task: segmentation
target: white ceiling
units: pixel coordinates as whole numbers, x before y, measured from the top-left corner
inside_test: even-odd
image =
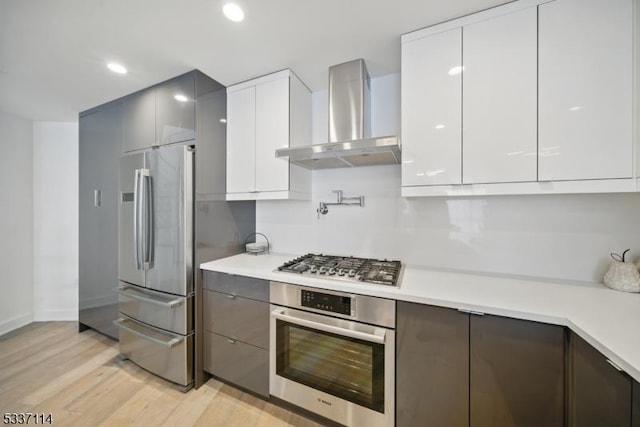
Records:
[[[326,89],[329,65],[364,57],[372,77],[398,72],[400,67],[400,34],[507,2],[503,0],[238,0],[247,15],[242,23],[233,23],[225,19],[221,11],[224,0],[0,0],[0,110],[34,120],[75,121],[79,112],[196,68],[227,86],[242,81],[289,67],[314,91]],[[127,75],[115,75],[104,66],[107,61],[118,61],[130,69]]]

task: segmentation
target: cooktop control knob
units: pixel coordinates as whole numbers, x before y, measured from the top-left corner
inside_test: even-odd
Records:
[[[344,276],[346,273],[344,269],[339,269],[337,272],[338,275],[340,276]]]
[[[335,275],[336,273],[336,272],[335,268],[331,268],[328,270],[328,274],[331,275]]]
[[[311,266],[309,271],[312,273],[317,273],[317,267],[315,266]]]
[[[319,273],[321,274],[325,274],[327,271],[326,267],[320,267],[319,269]]]
[[[354,277],[356,275],[356,271],[355,269],[351,269],[350,271],[349,269],[348,276],[350,277]]]

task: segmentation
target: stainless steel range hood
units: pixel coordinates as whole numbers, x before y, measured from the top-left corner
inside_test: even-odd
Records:
[[[364,61],[360,59],[329,67],[329,143],[280,149],[276,150],[276,158],[288,158],[291,163],[310,169],[318,169],[395,164],[400,163],[401,155],[397,136],[370,137],[370,80]]]

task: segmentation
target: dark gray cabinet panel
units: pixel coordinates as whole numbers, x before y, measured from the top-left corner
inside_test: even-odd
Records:
[[[473,427],[496,426],[563,426],[565,419],[564,407],[565,335],[563,327],[501,317],[472,315],[451,309],[404,302],[397,302],[396,426],[428,425],[433,426],[469,426]]]
[[[632,388],[632,427],[640,427],[640,383],[636,382],[637,381],[633,381]]]
[[[204,271],[203,310],[204,335],[203,366],[206,371],[239,386],[265,396],[269,396],[269,281],[208,271]]]
[[[471,427],[482,426],[512,426],[517,427],[564,426],[564,358],[565,336],[563,327],[488,315],[482,316],[470,315],[470,423]]]
[[[195,139],[195,73],[192,72],[175,78],[161,84],[156,87],[156,97],[155,101],[156,109],[156,114],[155,133],[158,146],[162,145],[192,140]]]
[[[124,132],[123,151],[126,152],[148,148],[156,145],[155,122],[155,91],[152,87],[128,96],[123,100],[124,118]]]
[[[396,414],[396,425],[406,427],[422,425],[451,427],[468,425],[469,371],[469,315],[450,309],[404,302],[397,302],[397,322],[396,337],[397,341]]]
[[[269,349],[269,303],[234,296],[213,291],[204,290],[206,311],[204,324],[207,330],[265,349]]]
[[[584,340],[572,332],[570,336],[569,411],[569,425],[579,427],[598,427],[602,426],[613,427],[631,426],[632,381],[627,375],[611,366],[603,355]]]
[[[211,290],[233,295],[257,300],[267,302],[269,301],[269,282],[265,280],[216,272],[204,271],[204,288]]]
[[[79,119],[79,263],[78,267],[79,281],[79,322],[114,338],[118,338],[118,331],[112,322],[118,318],[117,294],[113,290],[118,285],[118,226],[118,161],[122,145],[122,130],[123,112],[121,103],[110,103],[90,111],[82,113]]]
[[[269,396],[269,351],[219,335],[205,330],[204,349],[204,369],[216,376],[246,389],[267,397]]]

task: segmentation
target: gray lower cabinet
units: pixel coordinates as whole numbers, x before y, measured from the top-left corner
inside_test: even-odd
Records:
[[[396,337],[397,348],[396,405],[396,425],[409,427],[423,425],[448,427],[467,426],[469,421],[469,316],[450,309],[398,301]]]
[[[203,305],[204,341],[203,360],[204,370],[224,380],[265,397],[269,397],[269,282],[252,278],[205,271],[203,287],[204,300]]]
[[[565,333],[563,327],[535,322],[488,315],[480,316],[470,315],[470,426],[559,427],[564,426],[564,361]]]
[[[258,394],[267,397],[269,396],[269,355],[267,350],[205,330],[204,343],[204,368],[208,372],[231,383]]]
[[[396,388],[397,426],[413,426],[417,425],[444,426],[562,426],[564,422],[564,358],[565,336],[563,327],[494,316],[470,315],[456,310],[398,301],[397,312],[397,384]]]
[[[205,299],[204,303],[210,315],[206,315],[205,329],[220,334],[228,336],[240,341],[248,343],[264,349],[269,349],[269,333],[268,329],[269,311],[269,304],[264,302],[235,296],[218,292],[204,290]]]
[[[638,387],[631,378],[608,363],[606,357],[580,337],[572,332],[570,336],[569,381],[569,425],[578,427],[597,427],[601,426],[614,427],[623,426],[627,427],[631,425],[632,407],[632,387],[638,392]],[[638,396],[633,395],[634,408],[638,408]],[[640,414],[634,414],[634,420],[635,426],[640,424],[637,419]]]

